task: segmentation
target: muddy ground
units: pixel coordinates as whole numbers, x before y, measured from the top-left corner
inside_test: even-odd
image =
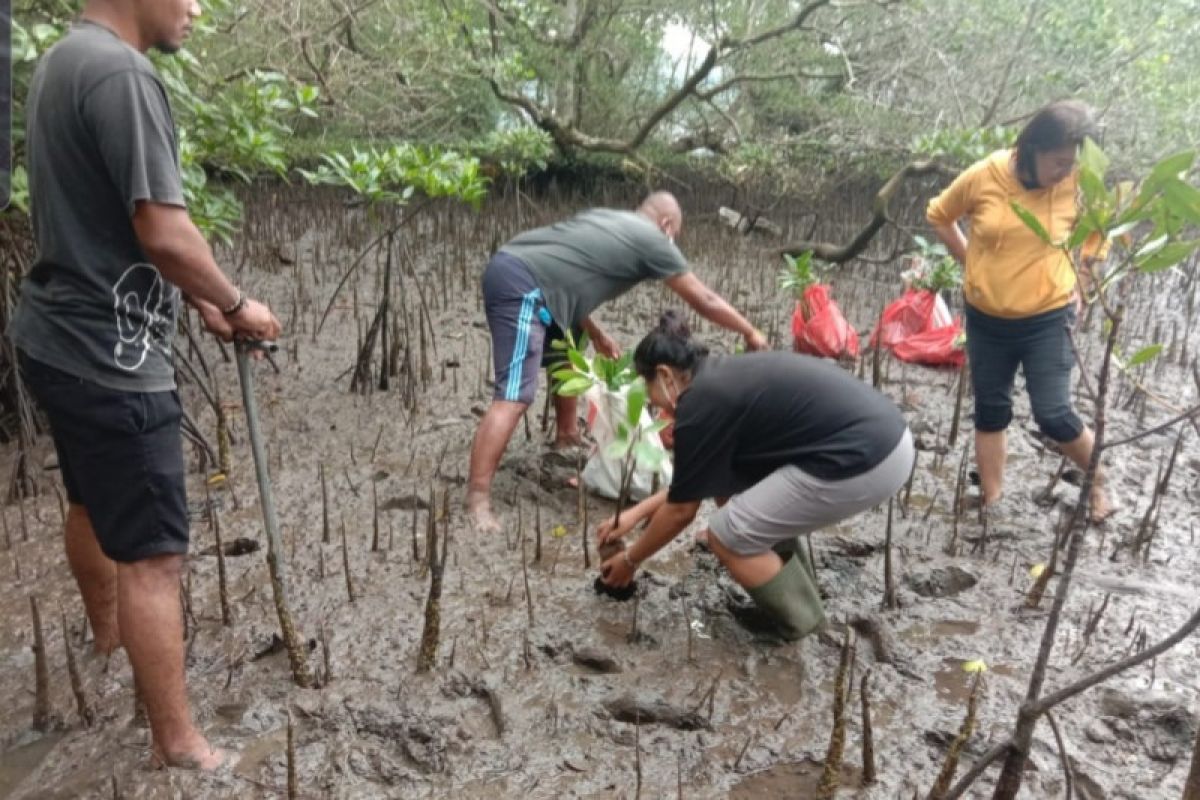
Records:
[[[869,674],[878,780],[863,788],[857,678],[839,797],[924,797],[964,716],[969,679],[962,662],[982,658],[989,666],[966,762],[1010,731],[1049,606],[1023,608],[1033,566],[1048,560],[1056,519],[1078,491],[1066,480],[1049,490],[1060,459],[1037,438],[1022,394],[1010,438],[1009,516],[984,539],[975,514],[954,522],[953,499],[970,417],[955,447],[948,446],[957,374],[884,361],[885,389],[904,409],[922,448],[908,501],[895,505],[894,560],[900,609],[883,612],[885,508],[811,537],[832,628],[799,644],[780,645],[742,627],[729,609],[745,599],[686,533],[648,566],[636,604],[596,597],[584,558],[571,461],[547,454],[540,399],[514,441],[495,486],[507,533],[487,540],[471,534],[460,508],[470,440],[489,395],[490,353],[477,282],[487,251],[517,230],[588,204],[577,197],[495,202],[480,212],[430,208],[395,243],[398,374],[387,391],[349,393],[356,348],[377,306],[384,259],[372,255],[346,284],[319,335],[317,323],[346,267],[381,228],[330,194],[261,192],[249,198],[247,234],[221,256],[250,292],[270,299],[287,327],[276,374],[264,364],[256,370],[297,620],[322,687],[300,691],[292,685],[286,656],[270,647],[277,627],[265,563],[262,526],[234,368],[210,340],[200,345],[231,426],[233,469],[212,491],[226,540],[251,539],[226,560],[233,625],[221,626],[214,538],[204,506],[204,486],[215,469],[189,444],[194,544],[187,581],[189,604],[188,679],[196,716],[213,741],[236,752],[231,768],[211,777],[147,768],[147,730],[135,719],[129,665],[121,653],[108,662],[87,654],[90,638],[61,550],[57,472],[39,469],[40,496],[1,509],[11,547],[0,558],[0,696],[9,698],[0,723],[0,798],[276,797],[286,792],[287,715],[293,718],[300,797],[811,797],[829,741],[833,681],[845,622],[870,618],[879,633],[858,647],[856,676]],[[1188,430],[1145,559],[1122,547],[1142,522],[1158,471],[1175,443],[1174,430],[1113,451],[1108,463],[1119,514],[1088,540],[1047,681],[1054,689],[1171,632],[1195,606],[1200,435]],[[1198,641],[1188,639],[1160,659],[1114,678],[1056,711],[1078,798],[1178,798],[1196,731]],[[681,244],[700,274],[788,348],[791,301],[775,289],[776,264],[752,241],[715,226],[711,198],[697,198]],[[1140,377],[1175,407],[1195,404],[1186,313],[1197,285],[1165,274],[1134,298],[1126,352],[1155,339],[1169,350]],[[450,531],[437,665],[430,675],[414,672],[428,591],[426,530],[430,495],[442,530]],[[832,280],[848,318],[863,332],[898,289],[895,264],[861,264],[841,270]],[[641,287],[599,315],[629,348],[671,297],[661,288]],[[41,603],[51,680],[52,730],[32,730],[35,676],[29,596]],[[1064,775],[1051,730],[1041,724],[1022,797],[1063,797]],[[1125,436],[1173,416],[1118,380],[1110,435]],[[80,666],[95,725],[82,726],[69,686],[60,611]],[[184,404],[215,449],[215,415],[193,382],[183,383]],[[330,541],[324,544],[320,465],[327,476]],[[592,497],[586,507],[591,525],[611,512],[611,502]],[[1094,363],[1100,327],[1094,321],[1079,338]],[[734,346],[733,336],[697,326],[718,350]],[[801,212],[780,207],[779,221],[801,233]],[[343,526],[354,599],[349,598],[341,540]],[[44,436],[32,463],[52,463]],[[199,355],[182,341],[179,350],[201,371]],[[839,235],[832,213],[821,223],[829,236]],[[1190,328],[1190,353],[1200,349],[1196,326]],[[1088,617],[1105,609],[1088,637]],[[986,796],[988,777],[969,796]]]

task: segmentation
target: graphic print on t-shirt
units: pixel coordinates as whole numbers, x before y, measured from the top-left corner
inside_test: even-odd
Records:
[[[145,361],[151,347],[156,346],[169,355],[170,330],[175,287],[166,285],[157,269],[151,264],[137,263],[128,268],[112,288],[118,339],[114,348],[114,362],[119,368],[129,371],[137,371]]]

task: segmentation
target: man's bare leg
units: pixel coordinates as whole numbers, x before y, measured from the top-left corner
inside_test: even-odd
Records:
[[[496,533],[500,531],[500,525],[491,508],[490,488],[501,459],[514,432],[528,406],[521,402],[494,400],[480,422],[471,451],[466,505],[474,527],[482,533]]]
[[[212,748],[194,724],[190,712],[185,684],[183,626],[179,589],[183,557],[179,555],[162,555],[136,562],[118,564],[118,613],[120,628],[124,633],[123,640],[150,723],[155,759],[165,765],[210,770],[221,765],[224,754]]]
[[[95,652],[106,656],[121,645],[117,611],[117,565],[102,552],[87,512],[83,506],[71,503],[68,507],[65,525],[64,540],[67,560],[80,592],[88,620],[93,632]]]
[[[566,448],[580,445],[583,442],[578,423],[578,398],[558,395],[553,395],[553,403],[555,415],[556,435],[553,445],[555,449]]]

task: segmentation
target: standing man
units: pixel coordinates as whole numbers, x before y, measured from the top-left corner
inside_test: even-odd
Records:
[[[174,378],[172,343],[181,293],[198,311],[209,331],[221,337],[276,338],[281,328],[268,307],[247,297],[226,279],[185,207],[174,124],[165,88],[145,53],[152,47],[169,54],[180,49],[201,9],[194,0],[87,0],[79,23],[41,58],[32,81],[27,106],[27,159],[37,259],[22,284],[21,297],[8,332],[16,347],[24,378],[48,416],[69,503],[65,534],[66,553],[100,652],[125,647],[150,723],[155,763],[212,770],[224,760],[194,725],[187,701],[179,585],[188,532],[180,406]]]
[[[495,375],[495,396],[478,429],[471,452],[467,507],[477,531],[495,533],[501,528],[491,508],[490,488],[501,458],[518,423],[535,396],[545,344],[563,336],[562,330],[586,331],[598,353],[616,358],[620,347],[589,316],[594,309],[646,280],[661,280],[705,319],[743,336],[748,350],[767,349],[767,340],[740,313],[693,274],[674,242],[682,227],[682,212],[674,195],[661,191],[650,194],[635,211],[592,209],[560,223],[523,233],[504,245],[490,261],[483,276],[485,308],[491,336]],[[580,442],[575,398],[555,397],[556,445],[561,446]]]

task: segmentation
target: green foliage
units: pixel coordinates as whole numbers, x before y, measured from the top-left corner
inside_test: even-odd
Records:
[[[503,172],[512,176],[520,176],[531,172],[544,170],[554,151],[553,143],[549,135],[543,130],[528,125],[504,130],[494,130],[471,149],[482,160],[498,163]]]
[[[985,158],[993,152],[1012,146],[1015,139],[1015,130],[1001,126],[993,126],[984,128],[972,128],[944,129],[920,135],[911,142],[911,150],[916,155],[939,158],[950,164],[965,167]]]
[[[228,242],[238,229],[242,209],[230,189],[209,182],[210,169],[248,180],[263,171],[285,176],[289,167],[286,145],[293,133],[294,120],[316,117],[317,87],[291,81],[274,71],[250,70],[233,77],[221,74],[207,57],[209,47],[242,11],[229,0],[205,2],[205,15],[198,20],[187,47],[172,56],[150,54],[171,98],[173,112],[179,132],[179,151],[184,194],[192,219],[207,237]],[[49,11],[39,8],[38,22],[25,26],[14,22],[14,130],[18,164],[23,147],[23,102],[36,60],[68,31],[70,9],[57,6]],[[24,172],[19,166],[14,175],[14,209],[25,214],[28,210],[27,185]]]
[[[1200,190],[1186,180],[1196,155],[1190,151],[1173,154],[1157,161],[1139,186],[1123,181],[1110,188],[1105,181],[1110,164],[1108,156],[1089,139],[1081,149],[1079,157],[1080,214],[1073,230],[1062,241],[1053,241],[1032,213],[1016,204],[1012,206],[1029,228],[1048,244],[1060,249],[1075,264],[1086,263],[1083,252],[1096,242],[1105,242],[1109,248],[1108,269],[1100,278],[1094,294],[1110,314],[1106,291],[1120,280],[1173,268],[1200,248]],[[1144,347],[1128,358],[1114,352],[1116,363],[1126,370],[1150,362],[1162,352],[1164,346],[1156,343]]]
[[[933,291],[952,290],[962,285],[962,272],[957,262],[941,242],[932,242],[917,234],[913,238],[918,247],[922,263],[922,268],[912,281],[912,286],[917,289]]]
[[[314,171],[301,170],[301,174],[311,183],[340,186],[351,189],[369,201],[404,204],[418,191],[431,198],[452,197],[462,200],[477,208],[486,194],[487,180],[480,172],[478,159],[434,147],[424,147],[409,143],[402,143],[383,148],[351,149],[349,156],[342,153],[325,154],[319,167]]]
[[[565,338],[551,343],[551,348],[564,354],[564,360],[552,367],[551,377],[555,380],[554,393],[570,397],[582,395],[595,385],[599,385],[612,392],[618,392],[627,386],[641,382],[632,365],[633,355],[631,351],[624,352],[617,360],[598,353],[589,358],[586,354],[588,338],[585,332],[577,343],[570,331],[565,331]]]
[[[819,283],[827,269],[819,260],[815,259],[811,251],[805,251],[798,256],[784,255],[786,266],[779,271],[778,278],[778,284],[781,289],[791,292],[797,300],[801,300],[808,288]]]

